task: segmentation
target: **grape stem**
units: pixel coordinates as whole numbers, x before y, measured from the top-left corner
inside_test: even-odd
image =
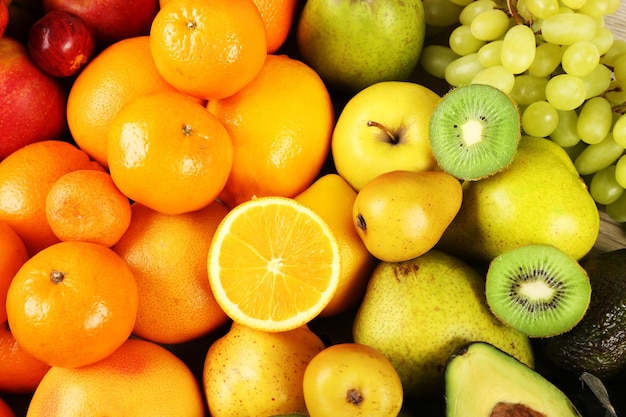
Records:
[[[506,0],[507,7],[510,15],[512,16],[516,23],[522,25],[526,24],[530,26],[531,24],[532,26],[532,21],[526,21],[517,11],[517,0]]]

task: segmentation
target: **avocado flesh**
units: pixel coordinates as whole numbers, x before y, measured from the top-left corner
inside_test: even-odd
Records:
[[[531,368],[490,344],[483,342],[474,342],[463,347],[453,354],[447,365],[445,374],[446,388],[446,417],[483,417],[515,415],[533,417],[580,417],[581,415],[565,394],[557,387]]]
[[[626,368],[626,249],[620,249],[583,260],[581,264],[588,274],[592,288],[591,300],[586,314],[578,324],[567,333],[543,340],[541,346],[545,357],[563,370],[577,374],[588,372],[604,380],[617,379]]]

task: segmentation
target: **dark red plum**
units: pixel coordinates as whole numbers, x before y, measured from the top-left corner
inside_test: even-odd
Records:
[[[77,73],[94,55],[94,38],[91,31],[82,18],[70,12],[58,10],[54,10],[47,13],[32,26],[29,33],[28,42],[29,51],[33,60],[42,70],[55,77],[68,77]]]

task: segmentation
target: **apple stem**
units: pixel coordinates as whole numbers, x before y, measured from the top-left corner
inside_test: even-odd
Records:
[[[395,144],[398,143],[398,139],[387,127],[380,123],[375,121],[369,120],[368,119],[367,126],[370,127],[376,127],[380,129],[390,138],[391,142]]]
[[[365,232],[367,228],[365,219],[361,213],[358,213],[356,216],[356,226],[360,229]]]

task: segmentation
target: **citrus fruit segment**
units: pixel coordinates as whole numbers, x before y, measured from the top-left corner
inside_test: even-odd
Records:
[[[226,313],[235,321],[258,330],[271,331],[286,331],[307,323],[323,310],[336,291],[340,272],[340,255],[336,237],[322,218],[308,207],[288,197],[266,196],[250,200],[230,210],[218,227],[212,241],[208,256],[209,279],[216,299]]]

